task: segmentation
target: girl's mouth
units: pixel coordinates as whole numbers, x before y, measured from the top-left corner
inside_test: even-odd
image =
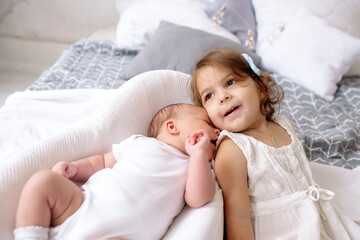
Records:
[[[227,112],[226,112],[224,116],[225,116],[225,117],[229,115],[233,112],[239,108],[239,106],[236,106],[232,108]]]

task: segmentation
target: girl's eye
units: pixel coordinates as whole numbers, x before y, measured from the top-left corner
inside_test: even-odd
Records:
[[[206,101],[213,97],[215,95],[212,93],[208,93],[210,94],[206,94],[204,100]]]
[[[228,80],[226,83],[227,88],[228,87],[234,84],[235,82],[235,80],[231,79],[232,80]]]

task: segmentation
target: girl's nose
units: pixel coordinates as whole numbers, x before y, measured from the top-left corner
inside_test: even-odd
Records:
[[[227,100],[230,99],[230,95],[226,92],[225,91],[223,92],[219,95],[219,99],[220,103],[222,103]]]

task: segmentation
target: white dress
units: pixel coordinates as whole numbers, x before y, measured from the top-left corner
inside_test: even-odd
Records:
[[[291,144],[278,148],[274,148],[259,141],[252,137],[237,133],[233,133],[226,131],[222,131],[219,138],[218,143],[226,136],[230,138],[237,144],[244,154],[247,160],[248,181],[252,220],[256,239],[302,239],[300,240],[333,239],[341,240],[350,239],[360,239],[360,226],[345,215],[343,211],[336,206],[331,200],[334,193],[328,190],[320,188],[314,181],[310,169],[309,164],[304,151],[289,120],[282,116],[278,116],[273,120],[285,129],[291,138]]]
[[[82,240],[99,240],[117,236],[130,240],[157,240],[161,238],[174,219],[184,207],[184,193],[188,167],[189,157],[178,150],[166,144],[155,139],[142,136],[133,136],[113,146],[113,152],[117,162],[112,169],[104,169],[94,174],[83,186],[84,201],[78,211],[71,216],[61,225],[51,230],[51,239]]]

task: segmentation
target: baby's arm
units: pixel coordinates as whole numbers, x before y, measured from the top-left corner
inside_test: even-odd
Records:
[[[226,231],[226,236],[228,240],[237,239],[254,239],[253,227],[251,221],[247,176],[247,161],[243,153],[237,145],[229,138],[225,138],[218,148],[215,159],[215,171],[217,180],[222,190],[224,201],[225,227]]]
[[[187,152],[190,156],[188,175],[186,184],[185,195],[185,200],[187,204],[191,207],[200,207],[211,201],[213,199],[215,192],[215,182],[211,170],[208,153],[208,145],[210,144],[210,140],[208,134],[203,130],[199,130],[187,138],[185,146]]]
[[[92,175],[96,172],[102,169],[107,168],[112,168],[116,162],[115,158],[112,152],[109,152],[103,155],[96,155],[92,156],[72,162],[68,162],[62,161],[55,164],[51,170],[56,172],[73,181],[85,182]]]

